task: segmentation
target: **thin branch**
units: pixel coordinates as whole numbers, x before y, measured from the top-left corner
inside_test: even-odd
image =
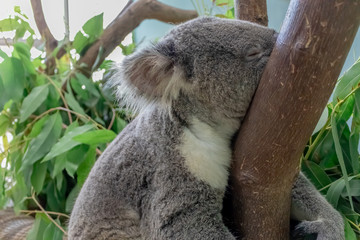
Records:
[[[65,236],[67,236],[67,232],[51,217],[50,216],[46,210],[45,212],[45,210],[37,200],[35,196],[35,192],[33,192],[31,198],[35,203],[41,210],[41,212],[45,214],[52,223],[54,224],[63,232]]]
[[[123,39],[141,23],[144,19],[156,19],[160,21],[175,24],[181,23],[199,16],[196,11],[179,9],[166,5],[155,0],[140,0],[130,4],[124,12],[118,15],[114,21],[105,29],[103,34],[99,40],[93,44],[85,54],[79,61],[79,65],[84,62],[87,65],[86,74],[90,75],[93,69],[96,69],[111,52],[120,44]],[[102,50],[100,54],[99,53],[100,47]],[[94,66],[95,60],[97,66]],[[97,57],[100,61],[96,61]]]
[[[46,70],[48,74],[52,75],[54,71],[55,65],[56,65],[55,60],[51,55],[51,54],[57,46],[58,42],[54,37],[50,31],[50,30],[45,20],[44,13],[42,7],[41,0],[31,0],[31,4],[33,11],[35,21],[38,29],[42,37],[45,41],[45,45],[47,58],[46,63],[47,68]]]
[[[97,156],[98,154],[100,156],[102,153],[102,151],[97,148],[96,149]]]
[[[69,43],[70,35],[69,18],[69,7],[68,0],[64,0],[64,17],[65,33],[65,44],[68,44]]]
[[[45,40],[47,51],[52,52],[57,46],[57,41],[52,34],[45,20],[44,14],[43,12],[41,0],[31,0],[31,3],[35,20],[38,29],[43,39]]]
[[[47,211],[45,212],[49,214],[49,215],[53,215],[60,216],[67,218],[70,218],[69,215],[57,212]],[[21,213],[29,214],[38,213],[43,213],[43,211],[37,210],[20,210]]]
[[[107,129],[111,130],[110,129],[112,128],[116,115],[115,109],[113,107],[112,109],[112,118],[110,123]]]
[[[1,39],[0,40],[0,46],[11,46],[15,44],[17,42],[27,43],[25,39],[19,39],[16,41],[13,40],[15,39],[7,38],[3,38]],[[37,48],[41,47],[42,44],[43,46],[43,41],[42,41],[38,39],[34,39],[33,47]]]

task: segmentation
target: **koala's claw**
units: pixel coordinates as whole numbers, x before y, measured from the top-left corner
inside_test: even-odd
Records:
[[[295,229],[294,234],[295,237],[312,235],[313,236],[317,235],[317,237],[313,238],[309,238],[311,239],[322,240],[345,240],[344,231],[342,225],[343,224],[336,223],[321,219],[322,220],[310,221],[304,221],[298,224]]]

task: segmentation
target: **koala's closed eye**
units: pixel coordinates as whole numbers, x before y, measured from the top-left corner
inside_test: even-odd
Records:
[[[259,59],[264,55],[264,51],[262,47],[259,45],[251,47],[247,50],[247,52],[245,56],[245,60],[248,61],[253,61]]]

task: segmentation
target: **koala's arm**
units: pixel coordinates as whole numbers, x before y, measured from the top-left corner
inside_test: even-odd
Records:
[[[291,216],[295,220],[301,221],[296,227],[297,234],[317,234],[317,240],[344,240],[344,224],[342,216],[336,211],[316,189],[301,172],[295,183],[292,190]]]

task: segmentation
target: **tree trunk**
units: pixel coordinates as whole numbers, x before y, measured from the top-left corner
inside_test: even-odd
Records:
[[[232,192],[232,211],[235,228],[240,232],[244,239],[262,239],[271,240],[288,239],[289,234],[290,202],[290,195],[293,182],[299,171],[299,160],[306,144],[330,96],[359,26],[360,20],[360,0],[292,0],[290,5],[275,47],[267,65],[254,98],[235,143],[234,161],[232,167],[230,180]]]
[[[235,1],[235,15],[237,19],[239,19],[253,22],[257,23],[261,25],[267,26],[268,24],[267,7],[266,0],[239,0]]]

